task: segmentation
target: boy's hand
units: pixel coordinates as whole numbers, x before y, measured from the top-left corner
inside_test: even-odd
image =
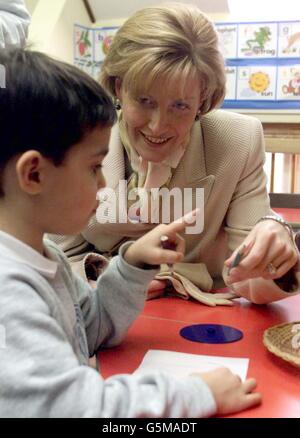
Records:
[[[189,226],[195,221],[200,210],[196,209],[179,219],[167,225],[163,224],[159,225],[132,244],[123,255],[126,262],[134,266],[142,268],[145,264],[149,265],[172,264],[179,262],[184,258],[185,244],[184,239],[177,234]],[[176,245],[176,250],[171,250],[163,249],[161,246],[161,242],[160,238],[164,235],[168,236],[170,241]]]
[[[208,385],[212,392],[217,406],[217,414],[224,415],[241,411],[261,403],[261,395],[256,392],[252,392],[256,386],[256,381],[252,378],[248,379],[244,382],[241,381],[240,377],[234,374],[227,368],[219,368],[207,373],[192,374],[199,377]]]

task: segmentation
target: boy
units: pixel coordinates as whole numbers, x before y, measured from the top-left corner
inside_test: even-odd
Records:
[[[186,226],[184,221],[159,226],[136,242],[123,245],[93,289],[73,274],[64,256],[54,244],[43,239],[44,233],[76,234],[85,226],[97,207],[96,193],[105,184],[101,170],[101,163],[107,151],[111,127],[115,119],[115,112],[111,100],[96,82],[72,66],[55,61],[42,54],[16,49],[12,51],[0,51],[0,62],[6,70],[6,88],[0,90],[0,123],[1,141],[0,158],[1,180],[0,217],[0,323],[6,334],[5,345],[0,354],[0,417],[198,417],[237,411],[260,402],[260,395],[252,392],[255,386],[254,378],[243,383],[227,369],[221,369],[179,381],[163,373],[152,373],[142,376],[119,375],[104,381],[95,370],[88,367],[88,359],[101,346],[110,347],[120,342],[132,322],[143,308],[148,283],[152,280],[160,263],[173,263],[183,257],[183,243],[177,234]],[[160,249],[160,237],[163,233],[178,245],[175,251]]]

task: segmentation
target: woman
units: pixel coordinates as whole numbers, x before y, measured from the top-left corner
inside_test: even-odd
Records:
[[[107,214],[108,223],[100,223],[94,218],[82,235],[61,239],[62,246],[70,257],[82,266],[82,255],[88,253],[87,243],[99,253],[112,255],[124,240],[137,238],[154,226],[147,215],[155,197],[144,197],[152,189],[192,189],[193,203],[199,195],[196,189],[204,188],[204,230],[195,234],[185,234],[186,252],[184,263],[174,266],[175,275],[170,273],[162,274],[160,278],[171,280],[179,294],[196,295],[199,300],[212,305],[229,303],[209,298],[209,294],[197,295],[195,285],[206,291],[219,284],[221,279],[233,288],[235,293],[257,303],[265,303],[277,300],[299,291],[299,274],[296,270],[299,254],[288,226],[277,218],[270,208],[263,165],[265,157],[261,123],[256,119],[215,109],[221,104],[225,93],[224,62],[218,48],[217,34],[212,24],[196,7],[176,3],[140,10],[125,22],[116,35],[102,68],[101,82],[115,99],[119,114],[119,124],[115,127],[110,144],[110,151],[104,164],[104,172],[109,190],[101,194],[97,218],[99,222]],[[126,202],[130,220],[124,223],[111,211],[109,202],[113,199],[120,204],[122,196],[120,185],[126,181]],[[158,215],[161,221],[162,200],[158,208]],[[243,250],[242,260],[235,256]],[[239,263],[237,267],[230,269],[234,261]],[[159,283],[160,289],[168,283]],[[152,284],[150,292],[158,286]],[[114,194],[120,196],[116,201]]]

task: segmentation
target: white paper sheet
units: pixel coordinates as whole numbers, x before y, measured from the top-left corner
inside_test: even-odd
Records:
[[[161,350],[149,350],[146,354],[140,366],[136,369],[135,373],[159,371],[163,371],[181,378],[187,377],[190,373],[205,372],[210,371],[219,367],[227,367],[235,374],[239,375],[243,382],[246,379],[249,362],[249,358],[237,358],[200,355]]]

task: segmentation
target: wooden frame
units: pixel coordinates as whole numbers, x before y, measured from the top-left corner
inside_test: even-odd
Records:
[[[300,194],[290,193],[269,193],[271,207],[276,208],[291,208],[300,209]]]
[[[275,170],[275,157],[276,153],[292,154],[290,187],[291,193],[295,193],[297,184],[296,182],[297,176],[297,155],[300,155],[300,131],[299,124],[289,123],[263,123],[264,132],[266,147],[266,152],[270,152],[272,154],[271,169],[271,177],[270,192],[273,192],[274,188]]]
[[[96,22],[96,18],[89,2],[89,0],[83,0],[83,3],[90,19],[92,23],[95,23]]]

